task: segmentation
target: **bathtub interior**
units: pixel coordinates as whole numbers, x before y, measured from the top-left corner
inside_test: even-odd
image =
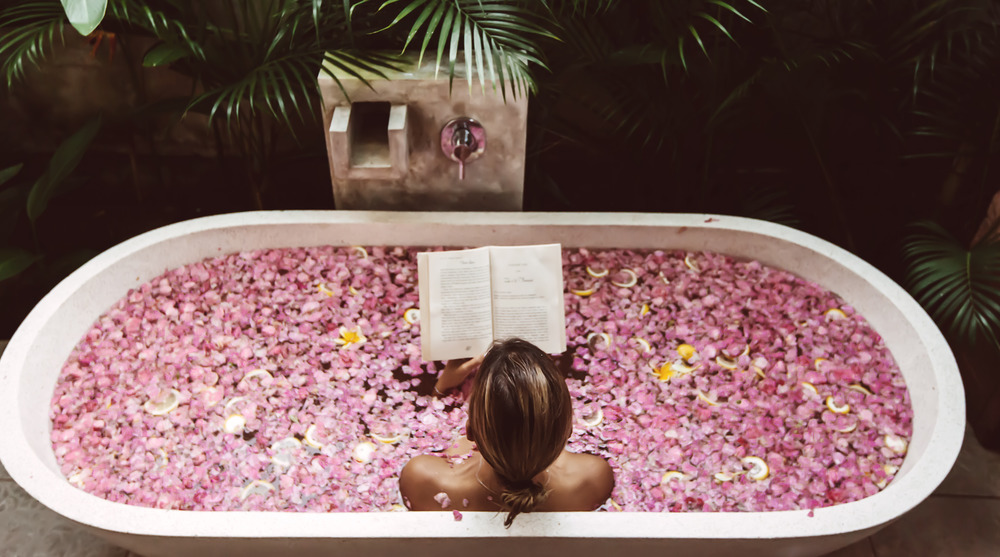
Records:
[[[930,319],[909,296],[894,294],[890,304],[884,292],[902,291],[881,273],[870,274],[871,267],[843,265],[827,256],[828,245],[807,246],[781,237],[785,228],[769,224],[760,231],[748,230],[747,220],[720,216],[714,225],[702,225],[707,216],[673,216],[668,225],[658,225],[654,215],[632,221],[593,215],[594,224],[551,224],[555,217],[535,214],[484,218],[482,214],[433,218],[424,216],[408,218],[400,214],[340,213],[336,223],[322,213],[301,215],[303,222],[258,222],[235,214],[208,227],[198,226],[189,234],[170,234],[152,239],[142,236],[109,250],[77,271],[43,300],[18,330],[0,364],[0,382],[17,388],[16,399],[23,437],[36,460],[61,478],[49,440],[50,426],[48,411],[52,391],[67,355],[97,317],[131,289],[172,268],[222,254],[253,249],[331,245],[491,245],[559,242],[568,247],[706,250],[753,260],[790,271],[834,291],[864,315],[885,341],[903,371],[914,409],[913,435],[903,467],[885,492],[861,501],[897,496],[904,489],[917,489],[924,493],[911,506],[927,495],[943,480],[955,459],[962,437],[953,417],[943,426],[939,417],[960,413],[964,424],[964,400],[939,396],[942,388],[954,394],[956,381],[926,368],[954,366],[954,360]],[[19,480],[36,474],[20,459],[0,451],[11,474]],[[922,465],[920,482],[909,481],[908,472],[928,457],[936,461],[933,466]]]

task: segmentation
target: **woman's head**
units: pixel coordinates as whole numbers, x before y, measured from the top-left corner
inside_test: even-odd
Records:
[[[475,442],[482,456],[492,468],[505,487],[501,500],[510,511],[504,525],[509,526],[516,515],[533,509],[546,498],[547,490],[532,479],[549,467],[562,452],[572,430],[572,406],[565,380],[550,357],[532,344],[518,338],[495,343],[487,353],[478,371],[468,404],[469,419],[467,429],[468,437]]]

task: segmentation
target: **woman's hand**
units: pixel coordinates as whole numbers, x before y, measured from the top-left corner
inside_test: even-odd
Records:
[[[474,371],[479,367],[483,360],[484,355],[480,355],[474,358],[468,359],[449,360],[438,378],[434,388],[436,394],[440,396],[444,394],[447,390],[459,385]]]

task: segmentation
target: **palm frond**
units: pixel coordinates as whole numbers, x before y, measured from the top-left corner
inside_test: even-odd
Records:
[[[975,343],[984,339],[995,339],[1000,332],[1000,242],[982,242],[970,248],[963,247],[954,237],[938,224],[931,222],[922,222],[915,225],[915,231],[907,238],[904,248],[904,255],[907,261],[907,287],[940,326],[956,338]]]
[[[60,44],[64,42],[63,30],[67,21],[61,5],[57,0],[39,0],[17,4],[0,11],[0,28],[8,29],[0,38],[0,66],[8,88],[23,80],[29,67],[37,67],[41,61],[51,50],[58,40]]]
[[[540,24],[540,19],[533,11],[509,2],[469,0],[386,0],[378,11],[398,9],[393,19],[382,31],[392,29],[412,19],[404,46],[403,53],[420,35],[419,63],[423,62],[434,36],[438,38],[435,53],[435,76],[442,69],[442,58],[446,64],[449,80],[453,83],[456,73],[459,45],[464,48],[465,74],[470,90],[476,77],[484,89],[487,78],[495,90],[498,86],[505,99],[508,87],[513,96],[537,89],[527,64],[533,63],[544,68],[541,50],[535,40],[542,38],[556,39],[554,35]]]
[[[149,33],[168,44],[172,45],[175,49],[184,48],[199,60],[204,60],[206,56],[203,47],[196,38],[192,36],[190,30],[198,28],[193,21],[186,21],[182,15],[155,8],[148,3],[137,0],[111,0],[107,9],[107,16],[123,26],[136,28]]]

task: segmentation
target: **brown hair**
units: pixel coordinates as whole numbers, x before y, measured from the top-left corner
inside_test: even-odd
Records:
[[[514,338],[494,344],[485,356],[477,374],[468,404],[467,436],[476,443],[482,456],[493,469],[504,487],[500,500],[508,513],[504,525],[508,528],[519,513],[531,511],[546,500],[549,491],[533,478],[548,468],[561,453],[572,431],[572,408],[570,396],[564,378],[551,358],[537,347],[521,339]]]

